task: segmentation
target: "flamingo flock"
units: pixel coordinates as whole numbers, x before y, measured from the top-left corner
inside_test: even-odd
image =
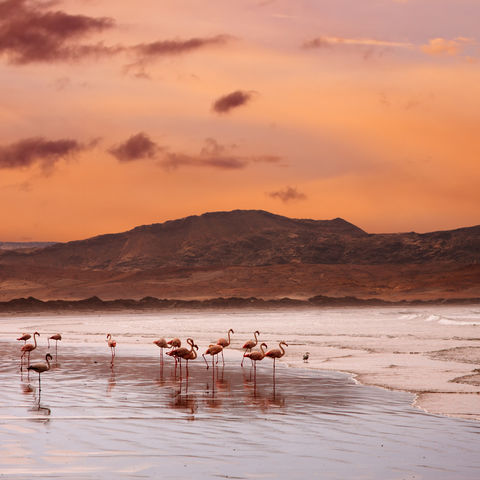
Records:
[[[188,375],[188,363],[198,358],[197,352],[199,348],[192,338],[186,338],[187,347],[183,347],[180,338],[176,337],[167,341],[165,338],[160,338],[152,342],[160,349],[160,361],[163,366],[164,359],[164,349],[168,350],[165,354],[174,359],[176,368],[179,363],[181,373],[182,361],[184,359]],[[267,350],[267,344],[262,342],[258,350],[254,350],[259,341],[260,332],[256,330],[253,334],[255,338],[245,342],[242,347],[243,352],[241,366],[243,367],[245,358],[250,358],[256,376],[256,363],[267,357],[273,359],[273,372],[275,376],[276,360],[282,358],[286,352],[284,348],[289,346],[284,340],[279,342],[279,348]],[[21,355],[21,372],[23,369],[25,356],[28,371],[36,371],[39,375],[39,391],[41,387],[41,374],[50,370],[51,366],[50,362],[53,358],[49,352],[45,356],[45,363],[30,364],[30,354],[38,347],[37,338],[41,335],[36,330],[33,334],[33,343],[26,343],[32,336],[25,332],[16,340],[25,342],[20,349]],[[206,356],[211,356],[211,365],[213,369],[219,362],[219,355],[222,355],[222,364],[225,365],[223,350],[231,345],[231,336],[235,333],[233,329],[229,329],[226,338],[219,338],[216,343],[211,343],[202,355],[208,370],[210,366]],[[111,367],[113,371],[116,354],[117,341],[108,333],[105,340],[111,354]],[[47,337],[48,349],[50,349],[50,340],[55,340],[55,360],[57,356],[58,342],[62,340],[62,335],[58,333]]]

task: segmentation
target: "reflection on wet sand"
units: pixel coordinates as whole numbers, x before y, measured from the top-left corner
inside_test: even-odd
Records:
[[[86,354],[79,349],[70,349],[62,357],[62,365],[45,374],[45,389],[41,392],[25,373],[18,374],[18,351],[6,344],[2,352],[12,360],[0,374],[3,407],[0,416],[0,471],[21,478],[47,478],[60,467],[58,475],[68,479],[156,478],[160,469],[165,479],[231,477],[246,479],[258,476],[269,478],[311,478],[311,472],[324,472],[323,479],[349,479],[353,470],[361,477],[372,479],[397,478],[418,478],[447,480],[451,478],[476,479],[480,462],[473,446],[480,432],[477,425],[426,415],[409,406],[410,396],[357,385],[347,375],[296,370],[277,366],[274,376],[271,363],[252,366],[239,367],[240,356],[226,355],[225,367],[220,362],[207,370],[203,361],[192,361],[188,371],[168,357],[161,363],[157,357],[119,356],[112,366],[103,353]],[[25,462],[12,465],[5,456],[8,446],[21,442]],[[58,454],[69,447],[68,461]]]

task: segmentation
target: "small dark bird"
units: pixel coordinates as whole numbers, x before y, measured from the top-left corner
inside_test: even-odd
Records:
[[[303,360],[306,364],[308,362],[309,356],[309,354],[311,353],[307,352],[303,355]]]

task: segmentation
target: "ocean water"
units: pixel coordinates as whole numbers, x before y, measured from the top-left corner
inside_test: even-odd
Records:
[[[268,344],[283,338],[292,345],[287,349],[287,362],[323,339],[334,335],[367,341],[410,334],[415,324],[414,335],[445,336],[447,330],[470,337],[475,326],[440,324],[441,319],[474,323],[476,313],[470,309],[432,312],[383,309],[363,311],[337,309],[332,311],[206,312],[174,312],[151,315],[108,315],[6,318],[0,320],[0,350],[2,357],[0,372],[0,478],[30,479],[37,478],[103,479],[120,478],[208,479],[213,478],[260,479],[479,479],[480,470],[480,423],[431,415],[411,406],[413,395],[360,385],[347,374],[307,369],[300,360],[296,369],[279,364],[274,375],[270,359],[260,362],[255,372],[248,362],[240,368],[241,353],[238,348],[258,327]],[[190,364],[189,369],[175,367],[170,357],[160,362],[159,349],[150,342],[160,336],[192,336],[204,352],[209,342],[224,335],[231,326],[235,331],[231,349],[225,351],[225,361],[207,369],[201,357]],[[38,390],[38,375],[20,371],[18,334],[36,329],[41,333],[38,349],[32,355],[32,363],[41,360],[46,351],[45,336],[61,331],[63,337],[51,370],[42,374],[42,391]],[[113,367],[104,337],[108,331],[118,340],[117,353]]]

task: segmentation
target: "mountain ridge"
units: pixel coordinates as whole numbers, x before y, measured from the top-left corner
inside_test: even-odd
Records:
[[[88,239],[56,244],[31,251],[0,251],[0,300],[32,296],[42,299],[78,299],[96,295],[105,299],[154,297],[183,298],[214,298],[220,296],[276,298],[280,296],[307,298],[317,295],[371,297],[400,300],[404,298],[416,299],[470,297],[480,296],[480,225],[427,233],[371,234],[340,218],[328,220],[294,219],[259,210],[235,210],[230,212],[213,212],[160,223],[139,226],[121,233],[99,235]]]

